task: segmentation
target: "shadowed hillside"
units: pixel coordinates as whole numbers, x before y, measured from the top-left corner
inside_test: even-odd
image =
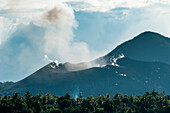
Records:
[[[170,80],[170,47],[170,39],[156,33],[150,32],[144,32],[133,39],[126,42],[122,44],[117,47],[111,52],[105,56],[95,60],[91,62],[75,64],[67,63],[57,65],[53,62],[45,66],[31,75],[20,81],[11,84],[1,88],[0,94],[5,95],[9,95],[17,92],[23,95],[27,90],[34,94],[40,93],[45,94],[49,92],[60,96],[65,94],[67,92],[74,96],[75,96],[82,92],[84,96],[103,94],[108,93],[113,94],[119,92],[125,94],[131,94],[135,95],[140,93],[144,93],[146,90],[150,90],[155,89],[159,91],[165,91],[170,94],[169,82]]]

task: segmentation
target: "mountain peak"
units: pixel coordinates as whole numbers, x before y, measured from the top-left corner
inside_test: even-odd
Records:
[[[145,31],[143,32],[139,35],[146,34],[158,34],[158,33],[151,31]]]
[[[135,37],[134,39],[139,39],[143,40],[148,39],[146,40],[151,39],[155,39],[153,40],[157,39],[160,39],[161,40],[166,38],[168,38],[158,33],[150,31],[146,31],[142,33]]]
[[[115,48],[115,49],[105,56],[105,58],[103,58],[107,61],[105,62],[109,62],[111,57],[117,55],[122,54],[122,53],[127,57],[131,58],[132,59],[143,61],[157,61],[165,63],[170,64],[170,58],[169,60],[170,55],[170,51],[169,53],[170,47],[170,38],[168,38],[160,34],[153,32],[149,31],[145,31],[132,39],[123,43]]]

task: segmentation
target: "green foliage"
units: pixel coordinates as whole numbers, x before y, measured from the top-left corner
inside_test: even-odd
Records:
[[[77,98],[76,99],[71,97],[68,93],[63,96],[59,97],[60,96],[50,95],[52,94],[48,93],[45,95],[38,94],[36,95],[31,95],[30,92],[26,92],[24,96],[20,96],[17,92],[11,96],[0,96],[0,107],[1,113],[170,113],[170,95],[165,95],[165,92],[160,93],[154,90],[151,92],[145,92],[147,93],[143,95],[131,96],[133,95],[127,96],[129,95],[115,94],[112,99],[109,94],[103,95],[99,95],[99,96],[95,98],[92,96],[85,98],[84,99],[81,95]]]

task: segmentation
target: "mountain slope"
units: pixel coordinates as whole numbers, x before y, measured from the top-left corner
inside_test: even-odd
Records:
[[[108,65],[104,67],[99,67],[91,68],[86,70],[69,72],[59,72],[58,68],[54,69],[48,65],[39,70],[30,76],[22,80],[7,88],[4,88],[1,92],[1,94],[11,94],[15,92],[19,92],[19,93],[23,94],[27,91],[29,91],[34,94],[39,93],[40,93],[44,94],[49,92],[53,94],[59,95],[63,95],[67,92],[74,96],[77,95],[81,92],[82,92],[84,96],[88,96],[92,95],[96,96],[99,94],[104,94],[108,93],[113,94],[119,92],[125,94],[138,94],[143,93],[147,90],[150,90],[155,89],[161,91],[165,91],[169,93],[170,93],[169,83],[170,79],[169,72],[170,74],[170,66],[166,64],[157,62],[144,62],[132,60],[128,58],[122,58],[117,61],[118,66]]]
[[[163,36],[159,34],[151,32],[144,32],[133,39],[126,42],[122,44],[117,47],[112,51],[103,57],[101,57],[93,61],[76,64],[66,63],[57,65],[53,62],[45,66],[31,75],[20,81],[9,85],[5,85],[5,87],[1,87],[0,94],[5,95],[11,94],[17,92],[24,94],[27,90],[34,94],[39,93],[45,94],[49,92],[53,94],[60,95],[64,95],[67,91],[73,96],[78,95],[81,91],[84,96],[88,96],[92,95],[96,96],[99,94],[104,94],[108,93],[113,94],[119,92],[125,94],[138,94],[146,92],[144,91],[155,89],[159,91],[165,91],[168,93],[170,93],[169,83],[170,79],[170,39]]]
[[[110,63],[110,58],[114,56],[119,56],[117,55],[123,54],[127,57],[133,59],[143,61],[157,61],[165,63],[170,64],[170,38],[165,37],[157,33],[147,31],[147,32],[142,33],[134,38],[118,46],[112,51],[105,56],[100,58],[100,59],[95,60],[101,64],[106,64]]]

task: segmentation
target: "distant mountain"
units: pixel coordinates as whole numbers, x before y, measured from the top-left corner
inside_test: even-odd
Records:
[[[157,33],[147,31],[147,32],[142,33],[134,38],[126,42],[125,42],[118,46],[112,51],[105,56],[100,58],[101,59],[97,59],[97,63],[98,62],[102,64],[105,63],[109,63],[112,56],[117,56],[121,54],[123,54],[127,57],[133,59],[143,61],[156,61],[165,63],[170,64],[170,38],[166,37],[163,36]]]
[[[14,84],[14,82],[3,82],[5,83],[0,82],[0,90]]]
[[[39,93],[45,94],[49,92],[53,94],[59,95],[63,95],[67,92],[74,96],[75,96],[82,92],[84,96],[88,96],[92,95],[96,96],[100,94],[104,94],[108,93],[113,94],[119,92],[125,94],[134,94],[132,95],[143,93],[148,90],[149,92],[153,89],[160,91],[165,91],[170,94],[169,82],[170,80],[170,58],[170,39],[156,33],[150,32],[144,32],[138,36],[133,39],[126,42],[120,45],[108,54],[93,61],[76,64],[66,63],[57,65],[53,62],[45,66],[31,75],[20,81],[11,84],[1,88],[0,90],[0,94],[5,95],[9,95],[16,92],[23,94],[27,91],[29,91],[34,94]]]

